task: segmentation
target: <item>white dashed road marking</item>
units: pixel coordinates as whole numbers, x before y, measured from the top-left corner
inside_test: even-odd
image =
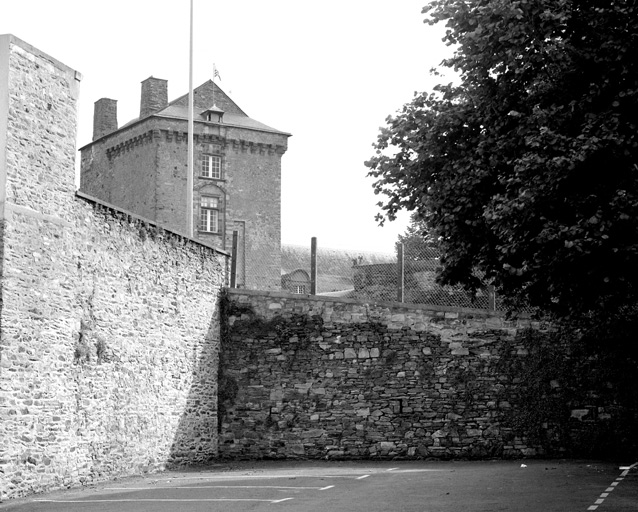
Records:
[[[134,498],[129,499],[107,499],[85,500],[68,500],[38,499],[33,501],[48,503],[66,503],[70,504],[79,503],[108,503],[115,502],[119,503],[148,502],[259,502],[278,503],[282,501],[294,499],[292,498],[287,498],[278,500],[264,499],[253,499],[247,498],[243,499],[225,498],[212,498],[190,499],[179,499],[167,498],[163,499],[157,498]]]
[[[386,471],[391,471],[394,473],[411,473],[432,472],[448,472],[451,470],[447,469],[402,469],[394,468]]]
[[[152,502],[161,503],[181,503],[234,502],[259,502],[277,504],[295,499],[291,497],[276,499],[244,498],[234,498],[220,497],[218,498],[113,498],[74,500],[37,499],[33,501],[44,503],[77,504],[120,503]],[[317,486],[250,485],[222,485],[209,484],[199,485],[157,485],[137,487],[120,486],[116,487],[105,487],[104,490],[115,491],[156,491],[161,490],[166,491],[187,489],[192,490],[215,489],[257,489],[296,490],[310,490],[323,491],[335,488],[335,484],[321,487]],[[264,479],[285,478],[289,479],[306,478],[362,478],[355,475],[305,475],[297,474],[295,475],[232,475],[224,476],[220,475],[205,477],[191,477],[191,479],[202,480],[240,480],[253,478]],[[365,477],[370,475],[362,475]]]
[[[628,474],[630,470],[637,466],[638,466],[638,462],[637,462],[629,466],[622,466],[618,468],[623,471],[622,472],[615,482],[611,483],[610,487],[605,490],[594,503],[594,505],[589,506],[587,510],[590,511],[596,510],[616,487],[619,483],[623,481]]]
[[[160,487],[156,486],[148,487],[106,487],[105,490],[155,490],[164,489],[168,490],[175,489],[216,489],[214,488],[223,489],[289,489],[312,490],[325,490],[335,486],[321,487],[295,486],[240,486],[218,485],[204,485],[200,486],[176,486]]]
[[[203,476],[199,476],[176,478],[172,481],[187,480],[230,480],[273,479],[285,479],[320,478],[324,479],[329,478],[333,479],[338,478],[352,479],[357,477],[357,474],[342,474],[330,475],[306,473],[304,474],[297,474],[265,475],[256,474],[246,475],[225,475]]]

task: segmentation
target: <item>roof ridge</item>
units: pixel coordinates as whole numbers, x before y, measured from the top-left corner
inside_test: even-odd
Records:
[[[213,88],[217,88],[220,92],[226,96],[226,97],[237,109],[242,114],[247,117],[249,117],[237,104],[228,94],[211,79],[207,80],[198,86],[194,88],[193,92],[197,91],[197,90],[202,88],[208,84],[212,84]],[[172,106],[177,103],[188,97],[188,92],[176,98],[168,103],[165,108]]]

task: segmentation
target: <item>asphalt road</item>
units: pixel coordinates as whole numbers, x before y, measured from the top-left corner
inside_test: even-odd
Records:
[[[351,512],[479,512],[514,511],[519,512],[638,511],[638,468],[597,461],[533,461],[449,462],[274,462],[222,464],[202,469],[165,473],[110,482],[91,487],[34,496],[0,505],[1,512],[146,512],[240,512],[253,511],[286,512],[344,511]]]

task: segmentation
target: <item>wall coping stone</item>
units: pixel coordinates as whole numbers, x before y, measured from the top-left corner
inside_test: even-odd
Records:
[[[446,313],[458,313],[464,316],[469,315],[478,316],[488,318],[492,317],[505,318],[506,313],[499,311],[490,311],[483,309],[428,304],[405,303],[394,301],[377,301],[363,300],[317,295],[294,294],[289,292],[273,291],[262,291],[239,288],[225,288],[230,295],[237,295],[260,296],[273,298],[290,299],[312,302],[324,302],[344,304],[363,305],[374,305],[395,309],[436,311]],[[528,313],[519,313],[515,318],[526,320],[532,319]],[[454,318],[453,315],[446,315],[446,318]]]
[[[88,202],[95,203],[121,214],[129,216],[140,222],[145,223],[160,228],[165,231],[196,244],[212,250],[227,257],[231,256],[229,252],[219,249],[200,240],[198,240],[178,231],[173,230],[163,227],[156,222],[114,205],[78,190],[76,190],[76,196],[79,198]]]
[[[10,33],[0,34],[0,38],[7,40],[9,44],[12,44],[34,55],[49,61],[54,66],[60,70],[73,76],[76,81],[81,81],[83,77],[81,73],[41,50]],[[71,91],[73,92],[77,92],[77,88]]]

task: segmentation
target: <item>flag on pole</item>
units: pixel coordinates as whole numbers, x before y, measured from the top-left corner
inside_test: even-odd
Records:
[[[213,79],[216,78],[218,78],[221,82],[221,77],[217,69],[215,64],[213,64]]]

